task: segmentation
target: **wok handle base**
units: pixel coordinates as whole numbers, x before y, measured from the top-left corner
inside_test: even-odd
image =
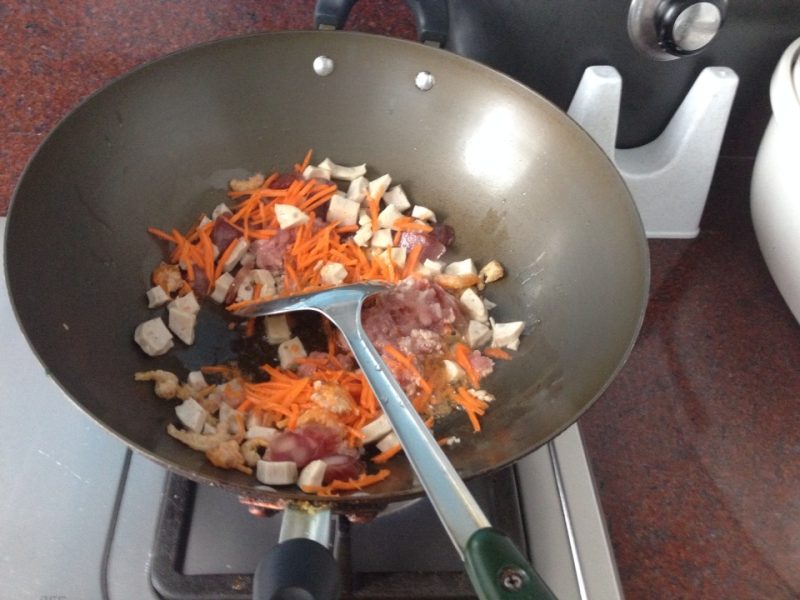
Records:
[[[405,0],[414,15],[418,39],[422,42],[443,47],[447,39],[449,28],[449,19],[446,0]],[[354,5],[357,0],[317,0],[314,13],[314,21],[316,29],[325,28],[342,29]]]
[[[339,598],[341,589],[339,567],[330,550],[319,543],[305,538],[293,538],[280,543],[259,562],[254,575],[253,588],[253,600],[333,600]]]
[[[478,596],[483,600],[556,600],[555,596],[541,577],[535,572],[525,556],[505,534],[495,528],[483,528],[475,532],[467,543],[465,558],[466,571]]]

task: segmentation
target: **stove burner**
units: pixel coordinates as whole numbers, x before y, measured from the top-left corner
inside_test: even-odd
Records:
[[[429,599],[475,599],[472,588],[447,535],[436,519],[433,509],[425,498],[387,513],[368,523],[352,523],[345,517],[339,517],[336,526],[334,551],[340,566],[343,586],[342,598],[357,600],[386,600],[406,598]],[[170,473],[166,480],[152,555],[150,581],[163,600],[242,600],[251,597],[253,580],[252,573],[186,573],[185,563],[199,489],[196,483]],[[520,548],[527,548],[514,467],[509,467],[494,474],[475,479],[468,486],[495,527],[505,531]],[[417,563],[423,547],[425,559],[435,557],[429,565]],[[392,531],[414,531],[414,535],[392,535]],[[243,512],[247,507],[236,505]],[[219,531],[226,531],[223,523]],[[232,496],[231,504],[238,501]]]

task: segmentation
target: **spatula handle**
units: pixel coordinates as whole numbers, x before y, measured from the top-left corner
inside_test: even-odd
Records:
[[[366,336],[360,323],[360,309],[354,312],[351,306],[340,310],[326,310],[328,315],[341,331],[396,433],[407,456],[441,521],[465,563],[467,572],[478,596],[485,600],[507,600],[512,598],[529,600],[556,600],[552,593],[530,565],[521,551],[501,532],[490,527],[489,521],[393,376],[372,343]]]
[[[485,528],[475,532],[467,544],[465,563],[467,573],[478,596],[484,600],[556,600],[555,596],[541,577],[534,571],[523,554],[505,534],[493,528]]]
[[[374,393],[400,441],[407,457],[445,528],[463,558],[468,540],[476,530],[489,526],[489,521],[452,465],[393,376],[372,343],[366,336],[360,324],[360,309],[354,312],[351,306],[340,310],[328,308],[326,312],[343,334]]]

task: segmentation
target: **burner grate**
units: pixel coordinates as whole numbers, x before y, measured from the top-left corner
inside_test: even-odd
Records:
[[[408,507],[365,524],[352,524],[341,516],[337,524],[334,548],[342,573],[343,598],[355,600],[399,600],[408,598],[454,600],[475,598],[470,584],[443,528],[439,526],[430,504],[423,499]],[[242,600],[251,597],[253,576],[249,573],[187,573],[184,567],[192,524],[197,512],[198,484],[170,473],[166,479],[151,560],[150,582],[163,600]],[[469,483],[469,487],[494,526],[506,532],[519,547],[527,549],[515,473],[512,466],[493,474],[478,478]],[[422,528],[418,536],[392,536],[391,546],[387,546],[387,530],[405,530],[421,522],[435,523]],[[433,556],[440,557],[430,562],[434,568],[409,570],[409,566],[416,567],[414,556],[418,562]],[[231,504],[239,503],[232,496]]]

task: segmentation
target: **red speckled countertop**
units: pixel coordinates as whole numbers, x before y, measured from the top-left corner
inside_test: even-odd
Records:
[[[721,160],[697,240],[651,240],[652,282],[650,302],[641,336],[628,363],[611,387],[581,420],[627,599],[693,598],[784,599],[800,597],[800,330],[771,281],[757,247],[748,212],[750,159]],[[87,0],[65,3],[50,0],[37,2],[0,2],[0,214],[4,214],[21,170],[46,133],[80,100],[116,76],[145,61],[198,42],[249,32],[310,28],[314,1],[220,0],[148,0],[127,3],[110,0]],[[372,0],[357,5],[347,28],[413,39],[415,30],[410,12],[400,0]]]

